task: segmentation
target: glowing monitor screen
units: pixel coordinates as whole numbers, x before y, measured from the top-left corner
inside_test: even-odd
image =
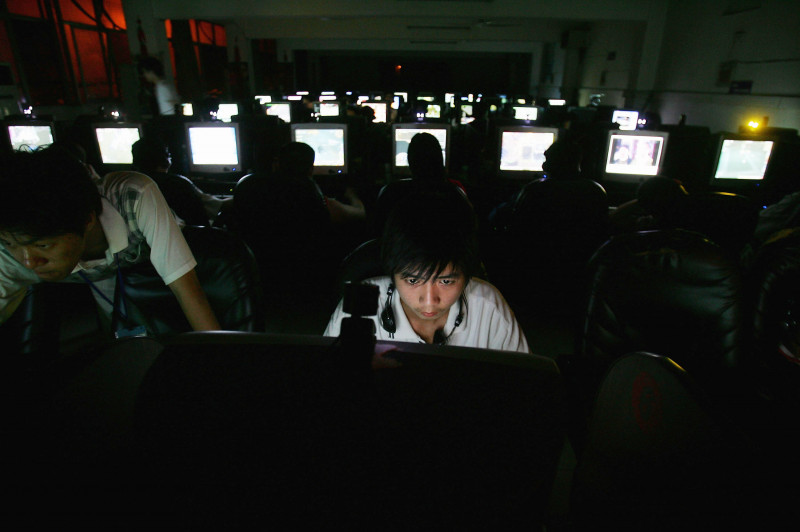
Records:
[[[718,179],[760,180],[764,178],[771,153],[774,145],[773,141],[757,140],[747,140],[723,139],[714,177]]]
[[[514,118],[520,120],[536,120],[538,115],[538,108],[529,106],[513,106],[514,114]]]
[[[542,171],[542,166],[545,159],[544,153],[556,139],[556,132],[518,131],[509,130],[501,132],[500,171]]]
[[[441,105],[437,104],[429,104],[426,106],[425,117],[428,118],[441,118]]]
[[[133,164],[131,148],[134,143],[140,139],[140,132],[138,127],[106,127],[96,126],[95,131],[102,162],[104,164]]]
[[[397,128],[394,135],[395,151],[395,167],[408,167],[408,146],[414,136],[419,133],[429,133],[437,139],[442,149],[443,161],[446,165],[447,129],[442,128],[420,129],[411,129]]]
[[[319,108],[320,116],[339,116],[340,112],[339,104],[336,102],[324,102],[319,104]]]
[[[276,116],[282,120],[287,123],[291,122],[291,103],[272,103],[267,105],[266,114],[270,116]]]
[[[182,103],[181,106],[182,115],[185,116],[193,116],[193,104],[189,103]]]
[[[666,136],[648,135],[618,134],[610,133],[605,172],[611,174],[625,174],[654,176],[658,174],[666,140]]]
[[[297,142],[302,142],[307,144],[314,149],[315,154],[314,167],[345,167],[345,133],[343,128],[324,129],[320,128],[305,128],[299,127],[293,129],[294,139]]]
[[[238,109],[238,105],[234,103],[222,103],[218,105],[217,118],[224,122],[230,122],[232,117],[239,114]]]
[[[188,128],[189,144],[192,165],[214,165],[235,166],[239,165],[238,146],[235,127],[207,127],[197,126]]]
[[[387,104],[384,102],[363,102],[362,105],[372,108],[374,112],[375,116],[374,122],[381,123],[385,123],[387,119]]]
[[[261,105],[266,105],[264,104],[269,103],[272,101],[272,97],[269,95],[257,95],[253,98]]]
[[[12,147],[16,151],[22,149],[32,150],[52,144],[54,140],[52,129],[49,125],[8,125],[8,132]]]
[[[620,130],[627,131],[632,131],[637,129],[638,115],[637,111],[614,110],[612,116],[612,122],[618,124]]]

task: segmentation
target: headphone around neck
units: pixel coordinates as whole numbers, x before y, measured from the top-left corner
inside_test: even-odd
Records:
[[[393,338],[397,327],[394,312],[392,306],[392,299],[395,288],[394,284],[390,282],[387,292],[387,298],[386,303],[380,317],[381,326],[390,334],[390,338]],[[447,336],[444,337],[441,329],[436,332],[434,336],[434,344],[439,345],[445,345],[449,339],[462,322],[464,315],[464,310],[466,307],[466,301],[463,292],[460,297],[461,303],[458,315],[455,320],[453,328]]]

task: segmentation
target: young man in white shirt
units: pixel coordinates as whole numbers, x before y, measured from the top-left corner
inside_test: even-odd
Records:
[[[7,320],[21,301],[30,285],[43,281],[87,282],[93,285],[99,305],[108,312],[112,311],[117,272],[127,266],[149,260],[176,297],[193,330],[214,330],[220,327],[195,274],[196,262],[163,196],[155,183],[146,176],[135,172],[114,172],[96,183],[82,164],[70,154],[56,147],[33,153],[14,153],[0,168],[0,193],[6,197],[7,204],[0,212],[0,324]]]
[[[419,193],[406,197],[397,204],[386,223],[381,241],[381,258],[386,275],[364,281],[378,286],[380,295],[378,313],[374,318],[377,339],[494,349],[530,353],[527,342],[511,310],[500,293],[490,284],[473,276],[481,270],[477,247],[475,215],[469,202],[451,186],[427,193]],[[346,318],[341,301],[332,316],[324,335],[339,336],[342,319]]]

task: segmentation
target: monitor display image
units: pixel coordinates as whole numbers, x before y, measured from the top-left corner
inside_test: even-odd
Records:
[[[32,151],[42,147],[48,146],[54,142],[53,126],[47,124],[31,125],[14,124],[6,126],[8,133],[12,148],[15,152],[21,149]]]
[[[253,98],[261,105],[264,105],[273,101],[271,95],[257,95]]]
[[[553,128],[513,127],[507,126],[499,129],[499,167],[500,173],[527,172],[540,172],[545,159],[544,152],[556,141],[558,130]]]
[[[442,154],[445,167],[448,163],[448,157],[450,137],[449,133],[450,125],[442,125],[439,127],[433,124],[416,124],[394,124],[393,127],[393,168],[401,173],[405,173],[409,172],[408,165],[408,157],[407,153],[409,144],[414,135],[424,132],[433,135],[439,142],[442,148]]]
[[[131,150],[132,145],[140,139],[141,132],[139,127],[135,125],[114,127],[101,125],[98,125],[94,128],[102,164],[132,164],[133,160]]]
[[[775,143],[769,140],[754,140],[723,138],[721,144],[714,174],[714,179],[760,180],[764,179],[772,151]]]
[[[239,114],[238,108],[238,104],[232,103],[220,103],[218,107],[217,116],[218,119],[224,122],[230,122],[233,116]]]
[[[609,132],[605,170],[606,174],[626,174],[640,176],[658,176],[662,163],[668,134],[664,132],[646,131],[617,132]]]
[[[321,102],[319,105],[319,112],[320,116],[340,116],[340,106],[338,102]]]
[[[238,124],[216,125],[212,123],[195,123],[186,125],[187,137],[190,160],[191,170],[197,172],[206,172],[215,173],[236,171],[239,166],[239,145]]]
[[[276,116],[282,120],[287,123],[291,123],[291,103],[287,102],[274,102],[272,103],[268,103],[266,109],[266,114],[270,116]]]
[[[181,104],[180,104],[182,116],[192,116],[194,115],[193,108],[193,104],[191,103],[183,103]]]
[[[347,169],[347,126],[343,124],[311,123],[307,124],[292,124],[292,140],[296,142],[304,142],[313,148],[315,153],[314,168],[314,174],[321,175],[335,173],[346,173]]]
[[[362,105],[372,108],[374,112],[375,116],[373,122],[380,123],[385,123],[387,120],[387,106],[386,102],[364,101]]]
[[[441,118],[441,105],[437,104],[429,104],[425,106],[426,110],[424,114],[425,118]]]
[[[534,106],[522,106],[517,105],[513,106],[514,114],[514,118],[518,120],[522,120],[535,121],[538,116],[538,108]]]
[[[639,113],[636,111],[614,110],[612,116],[612,122],[619,124],[619,129],[623,131],[631,131],[636,130],[639,116]]]

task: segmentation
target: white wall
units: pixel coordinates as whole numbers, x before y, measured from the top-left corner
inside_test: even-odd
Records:
[[[739,125],[753,117],[769,116],[769,126],[800,128],[800,6],[800,2],[785,0],[762,0],[758,2],[731,2],[727,0],[671,0],[667,19],[654,101],[665,123],[675,123],[684,112],[690,124],[707,125],[714,131],[736,131]],[[729,94],[729,84],[717,84],[720,64],[727,61],[736,62],[731,79],[752,81],[752,95]],[[760,4],[759,8],[736,14],[725,14],[725,9],[734,4]]]

